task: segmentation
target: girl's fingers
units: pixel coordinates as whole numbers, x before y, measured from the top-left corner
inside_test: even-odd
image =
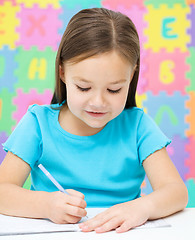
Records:
[[[81,217],[81,218],[87,215],[87,213],[85,209],[74,206],[67,204],[65,208],[65,212],[69,215],[77,217]]]
[[[73,224],[78,223],[81,219],[81,217],[77,217],[67,214],[66,214],[62,223],[63,224],[72,223]]]
[[[110,214],[105,214],[105,212],[99,214],[93,218],[89,220],[84,223],[79,224],[79,227],[84,231],[90,231],[94,230],[99,227],[101,226],[110,220],[112,216],[108,215]]]
[[[96,232],[99,233],[107,232],[117,228],[121,223],[118,218],[115,217],[115,218],[110,219],[110,220],[101,226],[95,229]]]
[[[71,195],[67,195],[66,198],[66,203],[73,206],[79,207],[85,209],[87,204],[86,205],[86,201],[82,198],[75,196]]]
[[[81,218],[86,216],[87,213],[85,209],[86,205],[86,203],[84,199],[79,197],[74,196],[57,191],[58,192],[54,192],[50,193],[50,197],[48,202],[49,207],[48,216],[49,219],[56,223],[65,223],[69,222],[71,223],[78,222]],[[67,215],[70,215],[71,217],[66,218]],[[70,191],[68,192],[72,193],[75,191]]]
[[[84,197],[84,193],[83,195],[82,193],[77,191],[73,189],[66,189],[66,190],[70,195],[80,198],[84,199],[85,195]]]
[[[124,221],[121,226],[116,229],[117,234],[118,233],[121,233],[126,232],[132,228],[133,228],[129,222],[125,221]]]

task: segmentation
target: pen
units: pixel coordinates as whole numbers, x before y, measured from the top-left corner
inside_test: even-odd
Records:
[[[57,182],[54,178],[45,168],[42,164],[39,164],[38,166],[42,171],[51,181],[60,191],[64,193],[69,195],[69,193]]]

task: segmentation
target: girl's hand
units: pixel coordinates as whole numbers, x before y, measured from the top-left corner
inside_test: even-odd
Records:
[[[79,224],[79,226],[82,230],[82,231],[86,232],[94,230],[98,233],[101,233],[116,229],[116,232],[119,233],[125,232],[131,229],[132,228],[139,226],[143,224],[148,220],[149,216],[149,214],[146,206],[142,203],[141,198],[132,201],[116,205],[111,207],[105,211],[99,214],[93,218],[89,220],[84,223]]]
[[[66,190],[70,195],[63,193],[59,191],[57,192],[53,192],[49,193],[49,197],[47,205],[46,203],[47,209],[47,215],[49,219],[55,223],[62,224],[70,223],[74,223],[74,224],[80,221],[82,217],[86,216],[87,213],[85,209],[86,207],[86,203],[84,199],[84,195],[81,193],[77,191],[71,189],[67,189],[69,190]]]

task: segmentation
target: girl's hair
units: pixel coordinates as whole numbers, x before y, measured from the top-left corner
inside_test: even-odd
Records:
[[[57,53],[55,67],[55,76],[56,80],[55,87],[55,91],[52,99],[51,104],[57,103],[62,104],[67,99],[66,90],[66,86],[59,77],[59,66],[68,61],[72,63],[77,63],[83,60],[96,55],[109,52],[115,50],[123,57],[129,61],[133,66],[137,65],[135,72],[130,85],[125,108],[136,106],[135,96],[139,74],[140,62],[140,51],[139,38],[135,26],[131,20],[124,14],[103,8],[93,8],[82,10],[72,17],[64,33]]]

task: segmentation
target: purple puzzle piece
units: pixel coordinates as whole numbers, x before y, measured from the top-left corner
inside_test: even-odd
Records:
[[[186,180],[185,176],[189,171],[188,167],[185,166],[185,160],[188,159],[189,155],[185,150],[185,147],[187,143],[188,145],[188,140],[187,138],[183,138],[178,135],[175,135],[172,140],[172,143],[167,147],[167,151],[170,157],[178,171],[180,175],[184,182]]]
[[[0,164],[1,164],[6,154],[7,153],[3,150],[2,143],[4,143],[7,139],[8,137],[6,133],[5,132],[1,132],[0,135]]]
[[[188,29],[188,33],[189,33],[191,37],[191,41],[188,45],[188,47],[195,47],[195,9],[194,5],[190,5],[191,11],[191,12],[188,16],[189,21],[190,19],[191,25],[190,29]]]

